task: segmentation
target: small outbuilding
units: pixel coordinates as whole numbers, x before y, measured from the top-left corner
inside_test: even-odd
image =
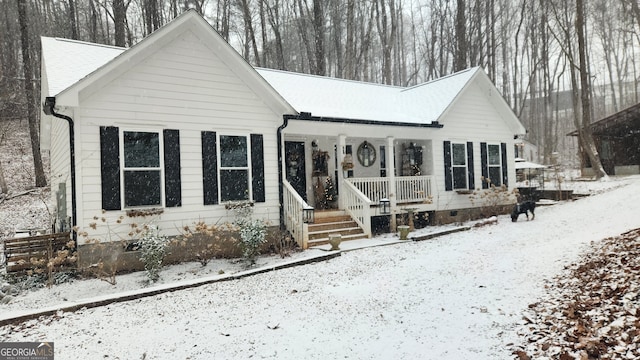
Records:
[[[640,174],[640,103],[639,103],[602,119],[590,125],[591,130],[604,168],[608,175],[621,175]],[[593,173],[590,162],[587,156],[583,154],[581,162],[584,175],[589,175]],[[578,136],[577,130],[568,135],[574,136]]]

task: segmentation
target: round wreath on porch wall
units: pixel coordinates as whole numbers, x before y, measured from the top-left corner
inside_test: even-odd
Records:
[[[359,146],[357,150],[357,157],[359,162],[362,166],[367,167],[372,166],[375,162],[376,158],[376,154],[375,147],[370,143],[364,140]]]

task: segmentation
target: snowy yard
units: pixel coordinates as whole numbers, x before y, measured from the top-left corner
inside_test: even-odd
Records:
[[[43,318],[0,328],[0,341],[55,341],[57,359],[95,358],[144,359],[223,359],[235,358],[322,359],[345,358],[370,359],[509,359],[525,338],[518,335],[523,329],[523,316],[529,305],[546,296],[545,283],[590,249],[590,243],[640,227],[640,176],[613,179],[601,186],[613,189],[587,198],[536,209],[536,221],[512,223],[507,216],[501,216],[497,225],[486,226],[429,240],[356,250],[331,260],[121,303]],[[38,298],[90,297],[108,292],[111,284],[83,281],[19,296],[13,304],[0,306],[0,312],[15,311],[17,306],[39,306]],[[165,280],[187,275],[195,263],[165,270],[160,274]],[[140,284],[133,274],[118,277],[119,286]]]

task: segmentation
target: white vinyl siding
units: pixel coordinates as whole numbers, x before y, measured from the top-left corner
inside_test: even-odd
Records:
[[[99,126],[116,126],[125,131],[131,130],[156,132],[166,128],[180,130],[180,150],[182,206],[164,209],[162,214],[153,220],[161,230],[170,235],[179,233],[179,229],[200,220],[210,223],[232,220],[228,211],[222,206],[203,206],[203,183],[201,131],[214,131],[220,134],[264,134],[265,203],[254,204],[254,217],[266,219],[273,224],[279,223],[278,207],[278,195],[277,128],[282,122],[282,114],[275,114],[260,96],[235,75],[216,54],[203,44],[197,36],[187,31],[166,46],[160,47],[156,53],[126,72],[115,77],[103,88],[82,100],[75,119],[79,127],[77,134],[77,145],[78,157],[82,159],[83,174],[78,184],[85,196],[79,207],[84,210],[78,214],[80,226],[84,228],[102,213],[100,197],[101,190]],[[103,216],[115,219],[125,211],[111,211]]]
[[[434,143],[439,139],[443,141],[449,140],[453,143],[473,142],[474,162],[473,166],[476,180],[474,189],[481,189],[481,158],[480,143],[484,142],[492,144],[499,144],[503,142],[507,144],[507,149],[513,149],[514,135],[507,124],[507,120],[500,117],[500,113],[495,110],[490,97],[499,95],[494,92],[489,94],[487,90],[472,81],[459,96],[451,108],[440,121],[443,125],[443,128],[434,133]],[[435,166],[438,197],[438,210],[448,210],[474,207],[468,196],[459,194],[454,191],[445,191],[444,166]],[[442,146],[433,146],[434,154],[433,158],[437,161],[444,158]],[[514,166],[507,166],[509,179],[513,179],[515,175]],[[513,162],[513,152],[507,152],[507,162]]]

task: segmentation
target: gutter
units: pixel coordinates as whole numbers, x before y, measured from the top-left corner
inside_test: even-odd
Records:
[[[394,126],[414,127],[425,128],[443,128],[443,124],[440,124],[437,120],[429,123],[392,122],[394,121],[378,121],[359,119],[317,116],[313,116],[308,112],[301,112],[297,115],[284,115],[290,119],[323,122],[341,123],[356,124],[371,125]]]
[[[277,132],[277,139],[278,147],[277,145],[278,165],[278,178],[279,204],[280,204],[279,208],[280,228],[283,229],[285,228],[284,217],[284,211],[283,204],[284,198],[283,191],[283,169],[282,165],[283,161],[282,134],[282,130],[288,126],[288,121],[291,119],[296,118],[296,115],[292,115],[284,114],[283,117],[284,123],[278,127]]]
[[[76,199],[76,180],[75,157],[75,146],[74,123],[72,118],[63,114],[56,113],[55,106],[56,101],[55,97],[46,97],[43,106],[43,110],[46,115],[53,115],[53,116],[67,121],[69,125],[69,137],[70,159],[71,192],[72,222],[70,231],[71,229],[72,236],[77,248],[77,234],[74,228],[77,224]]]

